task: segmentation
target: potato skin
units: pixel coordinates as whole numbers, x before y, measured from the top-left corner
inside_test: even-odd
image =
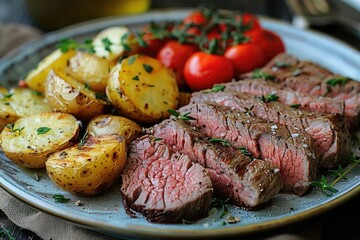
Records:
[[[41,168],[45,167],[45,161],[50,154],[73,145],[77,138],[79,133],[79,125],[75,117],[69,114],[50,112],[52,113],[42,113],[20,118],[14,123],[13,127],[6,126],[1,133],[1,147],[7,157],[16,163],[25,167],[32,168]],[[51,129],[47,132],[42,134],[37,133],[40,127],[47,127]]]
[[[44,90],[44,84],[46,80],[46,78],[48,74],[51,69],[59,69],[63,70],[67,65],[69,59],[76,54],[76,51],[72,50],[67,51],[69,52],[63,53],[59,50],[56,50],[50,54],[43,59],[39,62],[36,68],[29,72],[25,79],[25,81],[28,87],[39,92],[43,92]]]
[[[75,145],[74,146],[55,153],[50,156],[46,162],[46,170],[51,180],[57,185],[63,189],[73,193],[71,194],[86,196],[96,195],[103,192],[109,188],[121,174],[121,172],[126,162],[126,156],[127,158],[125,139],[117,135],[103,135],[101,136],[89,136],[83,146]]]
[[[123,117],[110,115],[99,115],[94,118],[88,123],[87,130],[88,134],[94,136],[106,135],[113,134],[117,134],[125,138],[126,144],[130,144],[130,142],[141,135],[142,131],[142,127],[133,121],[129,119]]]
[[[122,115],[136,121],[147,123],[155,123],[169,116],[168,109],[175,109],[178,103],[179,93],[174,73],[156,59],[143,55],[133,55],[123,60],[113,68],[110,74],[106,92],[109,99]]]
[[[72,78],[64,73],[50,70],[45,83],[45,97],[48,101],[55,111],[67,113],[72,114],[76,117],[81,120],[88,120],[97,115],[102,114],[106,102],[96,97],[96,93],[90,90],[82,83]]]

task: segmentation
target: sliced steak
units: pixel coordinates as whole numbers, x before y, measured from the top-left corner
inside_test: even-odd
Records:
[[[247,114],[224,107],[203,103],[205,104],[194,104],[182,107],[178,110],[183,114],[187,113],[197,119],[189,121],[191,125],[196,126],[207,135],[216,138],[225,139],[231,143],[234,147],[244,147],[256,157],[269,161],[276,165],[280,170],[281,176],[283,180],[285,190],[291,190],[297,194],[301,195],[306,192],[309,187],[309,182],[314,180],[316,176],[317,162],[314,149],[314,144],[312,140],[306,132],[289,127],[274,124],[252,117],[251,114]]]
[[[213,141],[219,139],[211,139],[195,127],[188,124],[180,120],[172,120],[168,119],[153,127],[153,133],[155,137],[162,138],[168,146],[172,146],[173,150],[187,155],[192,161],[200,164],[208,170],[216,193],[222,197],[229,197],[234,204],[241,207],[249,208],[253,208],[262,204],[272,199],[274,195],[278,193],[282,187],[282,183],[279,169],[268,162],[261,160],[257,160],[251,161],[251,158],[243,153],[246,149],[239,150],[225,143],[213,143]]]
[[[263,68],[261,72],[268,74],[276,78],[273,81],[278,83],[281,88],[288,88],[300,93],[308,94],[314,96],[334,98],[345,102],[345,123],[348,128],[352,129],[356,129],[360,122],[360,82],[351,79],[343,76],[336,75],[329,71],[315,64],[300,60],[290,55],[285,54],[281,54],[276,57]],[[257,76],[251,73],[240,77],[243,78]]]
[[[146,135],[132,142],[130,147],[129,154],[122,176],[122,184],[121,189],[124,205],[128,211],[133,210],[142,213],[148,221],[155,222],[169,223],[178,222],[184,219],[189,220],[206,215],[213,191],[211,180],[205,168],[198,164],[191,162],[188,156],[174,152],[162,141],[156,141],[155,138]]]
[[[303,93],[299,93],[295,91],[290,89],[282,88],[277,84],[270,81],[266,81],[262,79],[250,79],[241,81],[226,83],[221,85],[225,86],[224,91],[231,92],[243,93],[247,93],[256,96],[264,96],[272,94],[276,94],[278,97],[278,102],[288,105],[294,108],[308,109],[308,110],[321,113],[327,113],[344,115],[344,101],[337,99],[325,97],[313,96]]]
[[[244,93],[220,92],[213,93],[193,93],[191,101],[194,103],[211,102],[223,106],[235,109],[244,112],[251,108],[254,115],[262,119],[298,129],[305,130],[313,139],[317,148],[317,152],[320,159],[319,166],[326,168],[334,168],[340,163],[344,163],[350,151],[349,144],[349,133],[343,126],[343,120],[337,115],[331,115],[307,112],[307,111],[299,109],[295,109],[277,102],[265,102],[259,98]]]

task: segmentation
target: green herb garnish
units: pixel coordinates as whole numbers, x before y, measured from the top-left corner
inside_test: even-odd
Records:
[[[190,113],[190,112],[183,114],[181,114],[177,111],[173,109],[168,109],[167,112],[168,112],[175,117],[181,120],[186,121],[192,120],[196,120],[197,119],[189,115]]]
[[[277,101],[279,97],[275,94],[269,94],[265,96],[261,96],[260,99],[262,101],[266,103],[274,101]]]
[[[238,150],[239,148],[240,152],[246,156],[252,156],[252,155],[248,150],[246,147],[239,147]]]
[[[211,143],[220,143],[221,145],[225,147],[229,147],[232,146],[230,142],[225,139],[217,138],[210,138],[208,141]]]
[[[95,51],[93,43],[91,39],[85,39],[83,44],[78,43],[78,42],[73,39],[63,39],[59,41],[59,42],[56,46],[57,48],[61,50],[62,53],[65,53],[69,51],[69,50],[73,50],[73,49],[85,51],[89,53],[95,53]]]
[[[139,81],[139,79],[138,75],[135,76],[131,79],[134,80]]]
[[[310,182],[310,185],[313,186],[320,188],[323,194],[328,197],[331,196],[333,195],[331,194],[338,192],[338,190],[334,188],[332,184],[329,184],[325,176],[322,175],[321,180],[319,181],[314,181]]]
[[[52,129],[48,127],[40,127],[38,128],[37,129],[37,134],[39,135],[44,134],[50,131]]]
[[[155,138],[154,141],[159,141],[163,139],[164,138]]]
[[[336,77],[338,78],[333,78],[327,81],[326,84],[330,86],[334,86],[339,85],[343,86],[347,83],[349,79],[346,77]]]
[[[78,151],[79,150],[83,147],[86,142],[87,137],[88,133],[89,132],[85,132],[81,138],[79,139],[79,143],[77,147]]]
[[[35,90],[32,90],[31,93],[36,96],[42,97],[44,95],[40,92]]]
[[[107,38],[103,38],[101,41],[105,48],[105,50],[109,52],[110,54],[111,52],[111,46],[114,44],[108,39],[110,38],[105,37]]]
[[[224,200],[217,198],[213,198],[209,205],[209,210],[214,209],[212,208],[221,209],[222,211],[220,215],[220,219],[224,217],[229,212],[227,206],[226,208],[226,203],[231,199],[227,198],[228,199]]]
[[[267,73],[264,72],[259,69],[257,69],[253,72],[252,77],[253,78],[261,78],[265,80],[272,80],[276,79],[276,77]]]
[[[10,123],[12,124],[6,124],[5,127],[9,129],[10,129],[11,132],[16,132],[20,133],[25,127],[19,128],[14,128],[14,123]]]
[[[143,66],[144,70],[148,73],[151,73],[153,71],[153,67],[152,66],[147,64],[143,64]]]
[[[300,104],[291,104],[290,107],[293,108],[298,108],[302,105]]]
[[[52,196],[54,199],[55,203],[65,203],[70,201],[70,199],[68,198],[63,197],[65,196],[58,194],[56,194]]]
[[[135,61],[136,60],[136,56],[131,56],[129,57],[127,63],[128,61],[128,65],[132,65]]]
[[[226,87],[222,85],[215,85],[217,86],[214,86],[210,89],[204,90],[201,92],[206,93],[215,92],[219,92],[223,91]]]

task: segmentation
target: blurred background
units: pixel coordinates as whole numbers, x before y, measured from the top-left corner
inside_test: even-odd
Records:
[[[75,23],[107,16],[120,16],[130,14],[138,14],[153,10],[181,8],[190,8],[195,7],[205,2],[220,8],[243,11],[281,19],[287,21],[292,22],[298,27],[305,28],[309,27],[344,40],[360,50],[360,0],[225,0],[206,0],[208,1],[197,0],[80,0],[0,0],[0,47],[0,56],[4,55],[9,46],[3,43],[9,41],[12,47],[21,43],[38,37],[43,33],[60,29]],[[303,4],[309,11],[305,12],[301,8]],[[327,18],[323,22],[323,18],[317,21],[323,15]],[[309,13],[315,16],[309,18]],[[350,22],[354,23],[349,27]]]

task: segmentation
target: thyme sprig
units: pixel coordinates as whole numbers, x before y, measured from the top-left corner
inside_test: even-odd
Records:
[[[82,44],[73,39],[63,39],[55,46],[63,53],[65,53],[69,51],[70,50],[74,50],[74,49],[87,52],[90,53],[95,53],[93,42],[91,39],[85,39],[83,43]]]
[[[25,127],[18,128],[14,128],[14,123],[9,123],[11,124],[6,124],[5,127],[9,129],[10,129],[10,131],[15,133],[16,132],[21,133],[21,132]]]
[[[220,143],[222,146],[227,147],[231,147],[232,145],[228,140],[220,138],[210,138],[207,140],[211,143]]]
[[[83,147],[86,142],[87,137],[88,135],[88,133],[87,130],[79,140],[79,145],[78,143],[77,149],[79,150]]]
[[[264,73],[261,69],[258,69],[254,70],[252,74],[252,78],[261,78],[265,80],[272,80],[276,79],[276,77],[265,72]]]
[[[190,113],[191,112],[184,113],[186,114],[181,114],[181,113],[173,109],[169,109],[166,111],[178,119],[185,121],[194,120],[195,120],[197,119],[189,115]]]
[[[273,101],[277,101],[279,97],[275,94],[269,94],[264,96],[263,94],[261,97],[259,97],[261,101],[265,102],[266,103],[272,102]]]
[[[217,209],[221,209],[220,219],[221,219],[229,213],[228,209],[226,205],[226,204],[230,199],[228,198],[224,200],[222,199],[217,198],[213,198],[210,203],[209,206],[209,211],[214,208]]]
[[[335,188],[335,185],[341,180],[347,180],[346,175],[353,170],[356,166],[360,165],[360,157],[352,155],[349,157],[349,161],[350,165],[345,169],[343,169],[340,164],[336,170],[329,170],[329,171],[335,178],[330,184],[327,179],[324,175],[321,176],[321,180],[319,181],[314,181],[310,182],[310,185],[316,187],[320,188],[323,194],[328,197],[332,196],[333,194],[338,192],[338,189]]]
[[[224,90],[226,87],[222,85],[217,85],[213,86],[211,89],[207,89],[200,92],[206,93],[217,92],[225,91]]]

